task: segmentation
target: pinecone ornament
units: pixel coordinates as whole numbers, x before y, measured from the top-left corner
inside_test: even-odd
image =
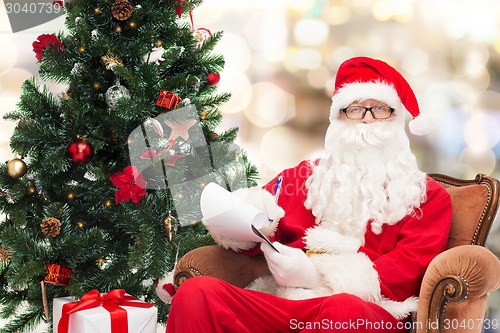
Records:
[[[60,234],[61,226],[61,222],[57,219],[53,217],[49,217],[43,219],[41,224],[40,225],[42,233],[47,237],[55,237]]]
[[[12,255],[10,251],[4,247],[2,247],[4,246],[0,247],[0,264],[2,264],[11,260],[12,260]]]
[[[113,4],[111,8],[112,12],[112,16],[116,19],[122,21],[129,19],[131,15],[133,10],[133,7],[128,0],[116,0]]]

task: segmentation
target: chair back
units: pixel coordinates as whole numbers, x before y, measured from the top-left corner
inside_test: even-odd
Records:
[[[430,174],[430,176],[445,187],[450,195],[452,202],[452,222],[447,247],[450,248],[461,245],[467,245],[467,244],[484,246],[498,209],[499,201],[499,194],[500,182],[495,178],[481,174],[478,174],[474,180],[466,180],[454,178],[450,176],[441,174]]]

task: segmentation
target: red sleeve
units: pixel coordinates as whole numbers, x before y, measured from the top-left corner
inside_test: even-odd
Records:
[[[288,246],[303,248],[303,240],[304,230],[308,227],[314,225],[314,219],[308,210],[303,206],[306,196],[305,182],[312,171],[311,162],[307,160],[300,162],[296,167],[284,170],[262,188],[275,196],[277,180],[282,177],[281,188],[277,202],[279,206],[283,208],[285,212],[285,216],[280,220],[274,237],[269,237],[271,242],[277,241]],[[248,250],[242,250],[241,253],[251,256],[262,254],[259,243],[258,246]]]
[[[432,179],[428,178],[427,200],[413,216],[405,218],[401,223],[396,245],[394,249],[380,256],[374,260],[374,266],[378,273],[381,287],[382,294],[390,299],[402,301],[412,296],[418,296],[421,282],[426,269],[432,259],[446,248],[451,221],[451,200],[449,195],[443,187]],[[365,251],[363,247],[359,249],[371,257],[370,250]]]

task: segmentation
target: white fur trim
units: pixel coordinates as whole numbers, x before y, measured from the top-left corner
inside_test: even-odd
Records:
[[[337,253],[356,253],[362,244],[362,240],[353,237],[345,236],[333,230],[327,229],[329,228],[321,224],[317,226],[306,230],[306,236],[304,237],[307,249],[312,251],[325,252],[332,254]]]
[[[364,253],[350,253],[352,254],[332,255],[314,255],[310,257],[313,262],[323,275],[325,285],[321,287],[312,289],[284,287],[280,287],[275,281],[271,274],[257,278],[245,288],[271,294],[288,299],[295,300],[299,300],[334,295],[332,294],[348,293],[378,304],[396,318],[401,319],[405,318],[418,309],[418,298],[411,297],[401,302],[393,301],[381,295],[378,274],[369,258]]]
[[[411,133],[418,136],[427,134],[433,130],[435,122],[433,120],[431,116],[427,114],[422,113],[417,117],[416,117],[409,122],[409,129]]]
[[[391,85],[384,82],[354,82],[346,85],[339,89],[332,97],[332,104],[330,110],[330,121],[333,119],[339,118],[339,114],[340,110],[346,107],[353,102],[359,100],[373,99],[385,102],[389,106],[396,110],[393,117],[400,119],[404,121],[406,113],[409,113],[402,103],[394,87]]]
[[[417,311],[418,307],[418,297],[411,297],[401,302],[394,301],[386,298],[382,299],[378,304],[392,315],[398,319],[403,319],[410,315],[413,312]]]
[[[247,286],[246,285],[246,289],[264,292],[270,294],[276,295],[279,286],[274,279],[272,275],[266,275],[259,277],[253,281]]]
[[[351,253],[338,255],[325,254],[313,255],[310,258],[323,276],[326,283],[331,290],[333,294],[342,293],[347,293],[355,295],[365,300],[377,303],[381,299],[380,284],[378,277],[378,273],[373,266],[373,262],[363,253]]]

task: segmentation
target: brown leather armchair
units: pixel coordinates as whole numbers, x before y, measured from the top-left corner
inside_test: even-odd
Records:
[[[496,179],[480,174],[473,180],[463,180],[440,174],[431,174],[432,177],[446,187],[451,196],[453,207],[453,215],[447,250],[436,257],[430,264],[424,276],[420,290],[418,311],[414,319],[416,332],[482,332],[488,293],[500,288],[500,260],[484,246],[498,209],[500,182]],[[270,274],[263,256],[250,257],[213,245],[198,248],[184,255],[178,263],[174,275],[174,285],[178,286],[187,279],[201,275],[217,277],[240,287],[244,287],[261,275]]]

